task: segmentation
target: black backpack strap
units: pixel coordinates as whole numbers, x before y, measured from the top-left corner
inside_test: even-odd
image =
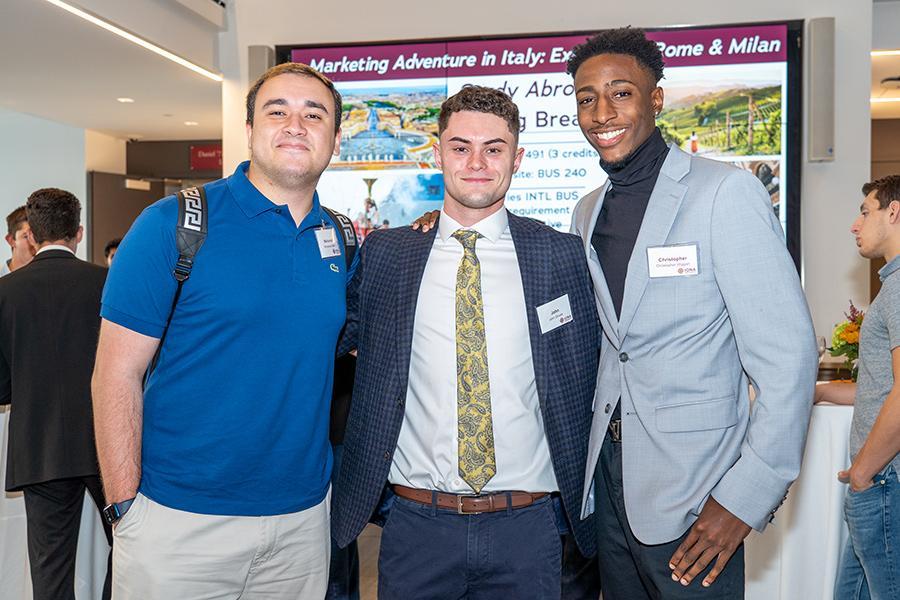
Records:
[[[179,210],[178,223],[176,229],[176,243],[179,256],[173,275],[179,283],[179,292],[183,282],[189,278],[195,256],[204,242],[207,234],[208,219],[207,202],[204,188],[202,186],[185,189],[177,194]]]
[[[195,257],[206,239],[208,222],[207,200],[204,188],[201,186],[184,189],[176,194],[178,202],[178,219],[176,229],[176,245],[179,255],[173,271],[173,275],[177,282],[177,286],[164,331],[161,337],[154,356],[145,375],[145,387],[150,375],[155,368],[175,309],[178,303],[184,283],[190,276]]]
[[[347,216],[332,210],[324,206],[320,206],[338,226],[344,241],[345,252],[344,252],[347,271],[348,273],[352,263],[358,246],[358,242],[355,229],[351,220]]]

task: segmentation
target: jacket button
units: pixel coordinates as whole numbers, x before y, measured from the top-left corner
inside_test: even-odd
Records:
[[[390,453],[386,451],[383,456],[384,456],[384,460],[389,460],[390,458]]]
[[[604,411],[606,414],[610,413],[611,409],[611,405],[609,404],[607,404],[604,409]]]
[[[404,399],[402,396],[397,398],[397,405],[402,407],[404,404]]]
[[[624,363],[628,361],[629,357],[627,353],[623,352],[619,354],[619,358],[620,362]]]

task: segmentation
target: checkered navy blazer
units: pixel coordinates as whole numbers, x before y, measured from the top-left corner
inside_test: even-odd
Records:
[[[331,533],[341,548],[356,538],[377,510],[386,484],[404,415],[417,296],[437,228],[425,234],[406,228],[373,231],[361,248],[360,262],[348,290],[348,319],[338,352],[358,348],[356,379],[344,444],[343,466],[335,484]],[[580,238],[557,231],[537,221],[509,214],[509,225],[521,273],[528,318],[536,384],[553,466],[567,519],[583,554],[590,556],[595,552],[595,531],[591,518],[580,520],[579,514],[598,364],[598,354],[601,332],[589,271]],[[535,308],[564,295],[568,294],[574,321],[541,335]]]

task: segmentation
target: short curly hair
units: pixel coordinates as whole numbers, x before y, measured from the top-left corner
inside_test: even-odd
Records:
[[[567,62],[567,72],[574,77],[578,69],[586,60],[601,54],[620,54],[634,57],[640,65],[647,69],[657,84],[664,76],[664,63],[662,54],[656,42],[648,39],[644,30],[637,28],[626,27],[602,31],[574,48],[570,57]]]
[[[900,201],[900,175],[889,175],[871,182],[866,183],[862,188],[863,195],[867,196],[874,191],[875,197],[879,203],[879,209],[883,210],[889,206],[892,201]]]
[[[439,136],[444,132],[453,113],[464,111],[472,111],[495,115],[505,121],[515,140],[518,141],[519,129],[520,125],[518,108],[509,95],[495,88],[467,84],[458,92],[442,103],[438,121]]]
[[[42,188],[32,193],[26,203],[27,217],[35,242],[40,244],[46,241],[71,240],[76,237],[80,224],[80,217],[81,205],[77,198],[70,192],[56,188]]]

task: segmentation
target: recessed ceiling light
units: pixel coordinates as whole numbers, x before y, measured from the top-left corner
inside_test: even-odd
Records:
[[[127,97],[120,97],[116,100],[120,103],[134,103],[135,101],[134,99]]]
[[[871,56],[875,57],[882,56],[900,56],[900,50],[876,50],[871,52]]]
[[[870,103],[887,103],[900,102],[900,97],[884,97],[874,98],[870,98]]]
[[[184,125],[189,126],[198,126],[199,124],[198,122],[194,121],[186,121],[185,120]]]
[[[127,40],[214,81],[222,83],[223,75],[208,70],[190,61],[115,25],[88,12],[74,6],[62,0],[46,0],[50,3],[64,10]]]

